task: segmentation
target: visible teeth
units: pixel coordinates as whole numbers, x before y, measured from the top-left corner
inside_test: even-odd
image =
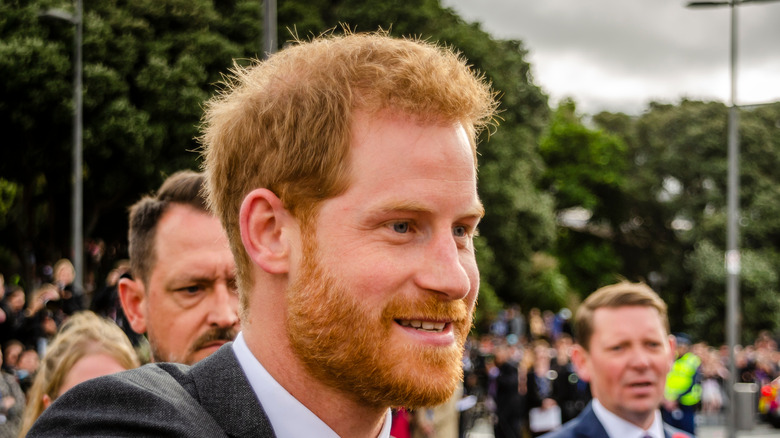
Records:
[[[443,330],[446,324],[442,322],[436,322],[416,320],[400,320],[399,322],[402,326],[411,327],[419,330],[439,332]]]

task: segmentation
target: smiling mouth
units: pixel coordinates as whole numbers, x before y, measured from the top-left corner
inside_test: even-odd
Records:
[[[447,323],[443,322],[439,322],[416,320],[395,320],[398,324],[404,327],[408,327],[416,329],[422,331],[438,333],[444,331]]]

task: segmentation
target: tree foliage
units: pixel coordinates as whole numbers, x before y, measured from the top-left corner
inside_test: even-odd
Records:
[[[673,330],[689,332],[694,337],[718,344],[725,341],[725,247],[727,158],[726,154],[727,108],[723,103],[682,100],[679,104],[651,103],[646,112],[637,117],[608,113],[598,114],[586,123],[576,113],[575,102],[565,101],[556,109],[539,147],[546,166],[541,186],[555,197],[559,223],[555,254],[572,290],[583,296],[598,287],[621,278],[649,283],[668,303]],[[776,331],[780,324],[780,303],[776,300],[780,270],[778,255],[778,175],[778,130],[780,126],[780,103],[741,111],[740,125],[741,151],[740,229],[742,258],[741,299],[742,318],[743,340],[753,339],[760,330]]]
[[[234,42],[213,29],[227,28],[226,16],[250,2],[220,1],[221,16],[210,1],[151,0],[87,2],[83,19],[83,129],[84,232],[88,241],[107,241],[109,249],[122,254],[126,222],[126,208],[144,193],[155,189],[166,175],[181,168],[196,168],[195,141],[202,103],[232,58],[246,56],[244,41]],[[0,26],[0,88],[4,97],[0,105],[0,126],[5,134],[0,175],[17,187],[12,214],[5,215],[0,240],[9,249],[1,263],[8,269],[22,271],[28,281],[37,273],[35,267],[69,254],[72,145],[72,54],[74,26],[68,22],[41,16],[41,12],[54,7],[73,10],[70,4],[43,0],[28,2],[3,2]],[[90,247],[93,256],[100,256],[99,247]],[[257,28],[246,36],[257,38]]]
[[[622,273],[623,265],[616,252],[616,237],[613,231],[621,220],[622,191],[627,175],[627,147],[622,139],[614,135],[585,126],[576,111],[576,105],[571,99],[562,102],[554,112],[548,127],[540,143],[540,153],[546,166],[541,182],[542,187],[555,198],[559,225],[554,253],[559,260],[561,273],[569,280],[571,289],[582,296],[603,285],[615,282]]]
[[[724,260],[727,208],[726,186],[727,166],[727,108],[723,103],[682,100],[678,105],[653,103],[643,115],[630,120],[620,115],[600,114],[594,118],[595,123],[627,141],[629,167],[622,197],[623,223],[612,229],[621,236],[615,248],[623,261],[623,272],[628,278],[645,280],[657,289],[669,305],[673,328],[712,342],[723,342],[725,313],[725,275]],[[740,226],[742,260],[741,289],[743,317],[743,340],[753,339],[760,329],[777,330],[780,305],[776,299],[780,267],[777,250],[777,186],[780,181],[775,170],[778,163],[778,130],[780,126],[780,105],[741,110],[739,126],[741,155]]]

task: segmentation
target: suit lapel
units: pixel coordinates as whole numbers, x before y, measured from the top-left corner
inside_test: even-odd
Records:
[[[586,407],[580,415],[574,421],[578,422],[573,429],[574,436],[581,438],[610,438],[605,429],[596,416],[592,408],[592,401]],[[665,438],[672,438],[678,434],[683,437],[690,438],[690,435],[673,428],[664,422],[663,427]]]
[[[576,436],[584,438],[610,438],[605,429],[596,416],[592,408],[592,403],[589,403],[585,409],[580,415],[581,419],[575,429]]]
[[[191,368],[191,374],[195,387],[196,395],[202,405],[230,437],[274,437],[273,429],[268,418],[257,399],[234,354],[232,347],[232,343],[228,343],[213,354]]]

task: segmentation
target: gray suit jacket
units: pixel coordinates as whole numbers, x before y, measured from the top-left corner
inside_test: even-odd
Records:
[[[178,364],[163,363],[146,365],[140,368],[91,380],[72,388],[45,410],[29,433],[28,437],[99,436],[126,437],[152,437],[156,436],[179,437],[275,437],[271,424],[238,363],[232,349],[232,343],[228,343],[212,355],[191,367]]]
[[[544,435],[540,438],[610,438],[606,431],[595,414],[592,408],[592,403],[589,403],[587,407],[575,418],[564,424],[562,428]],[[664,423],[664,430],[665,438],[690,438],[692,436],[681,430],[672,427]]]

